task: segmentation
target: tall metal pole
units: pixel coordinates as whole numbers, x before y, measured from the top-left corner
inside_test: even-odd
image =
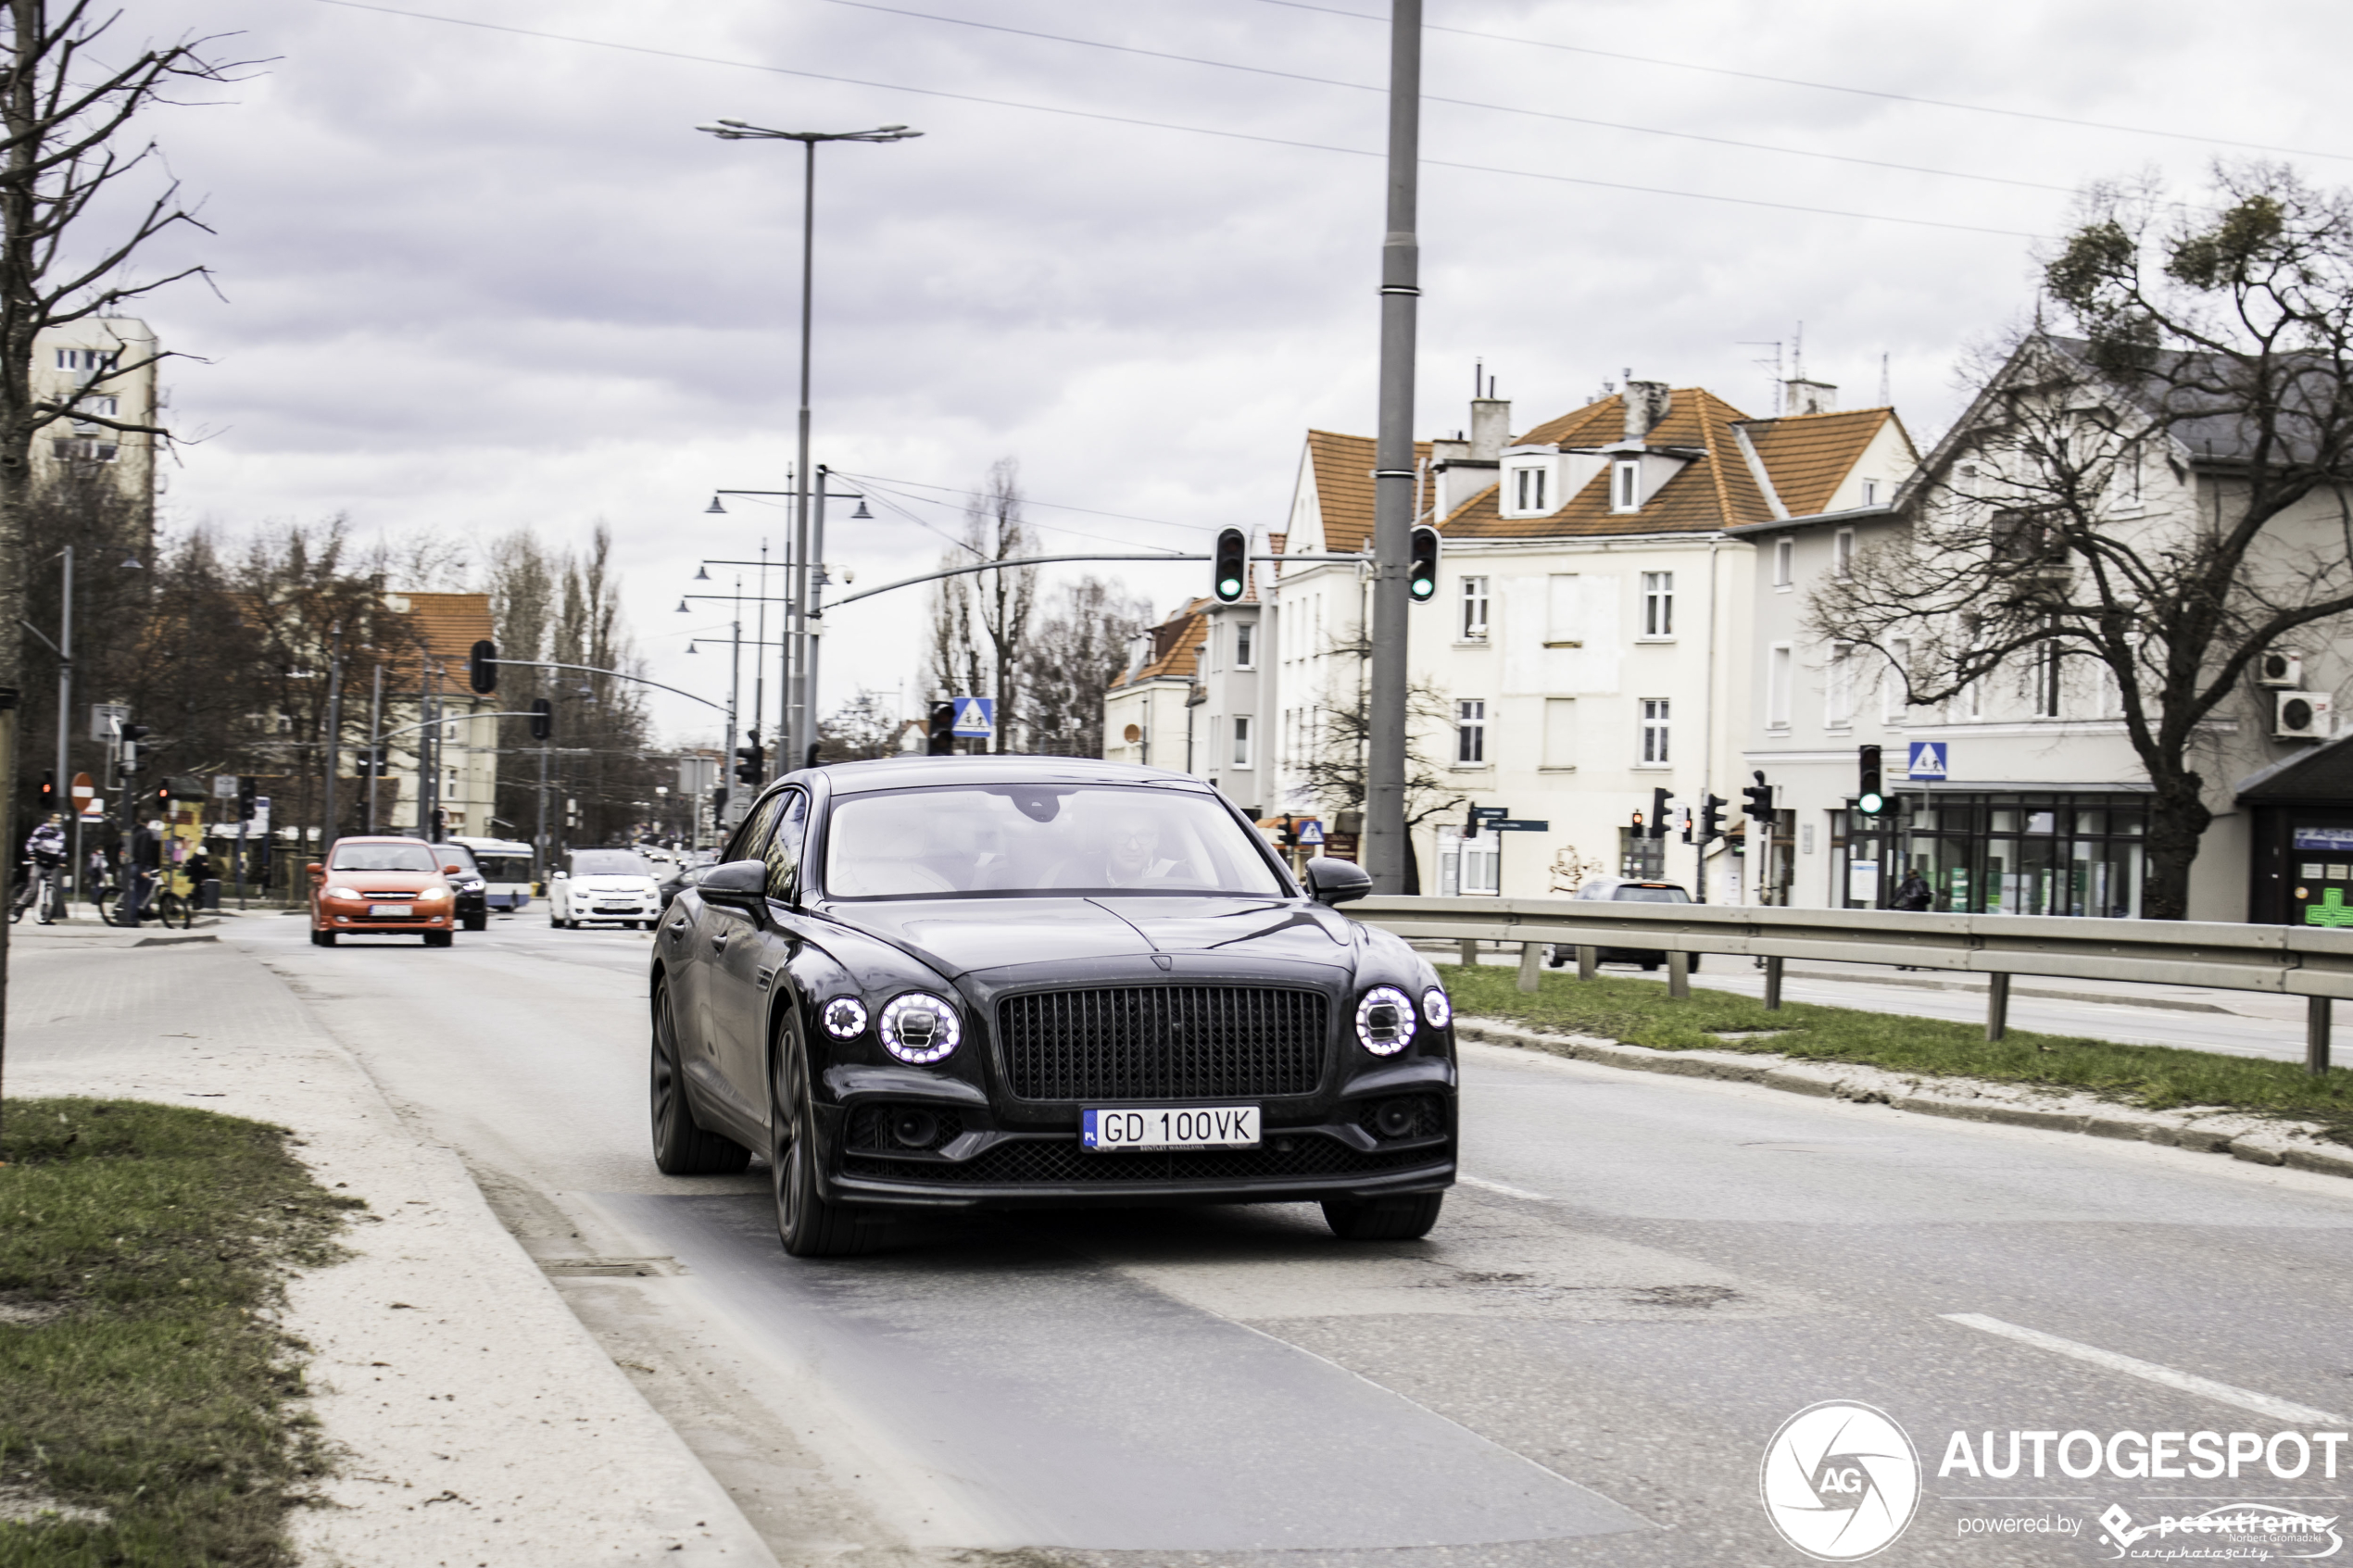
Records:
[[[56,746],[55,800],[62,802],[72,800],[69,765],[69,721],[72,678],[72,615],[74,564],[73,547],[69,545],[62,549],[62,602],[57,681],[57,714]],[[75,804],[70,813],[77,822],[74,864],[68,869],[69,897],[79,894],[82,871],[79,861],[79,804]]]
[[[332,638],[324,754],[325,765],[322,798],[321,853],[331,847],[336,834],[338,799],[337,782],[341,709],[342,658],[339,623],[332,629]]]
[[[1377,895],[1404,892],[1407,858],[1404,792],[1408,676],[1407,633],[1410,541],[1416,477],[1413,439],[1418,255],[1416,232],[1421,0],[1392,0],[1386,232],[1382,254],[1380,373],[1377,452],[1365,863]]]
[[[813,509],[803,544],[799,585],[793,609],[799,628],[799,689],[802,716],[801,735],[789,766],[796,768],[808,766],[818,741],[820,720],[817,683],[823,626],[817,598],[823,566],[828,470],[821,465],[817,470]]]
[[[371,744],[367,769],[368,795],[364,815],[364,832],[372,836],[377,825],[377,798],[381,779],[384,745],[379,741]],[[369,733],[372,738],[383,734],[382,721],[384,669],[380,659],[374,666]]]
[[[790,629],[786,636],[787,657],[799,660],[805,687],[808,669],[806,612],[812,530],[810,478],[814,171],[815,140],[804,141],[804,196],[797,463],[794,482],[797,494],[795,549],[788,578]],[[806,754],[807,743],[813,737],[812,718],[813,691],[803,690],[803,700],[786,730],[789,746],[780,749],[778,772],[790,771]]]

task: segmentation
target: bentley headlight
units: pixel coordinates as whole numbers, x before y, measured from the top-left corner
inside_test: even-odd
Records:
[[[961,1041],[961,1027],[956,1008],[950,1002],[930,994],[910,993],[896,997],[882,1010],[877,1031],[887,1050],[899,1060],[918,1065],[935,1063],[949,1056]]]
[[[1444,1029],[1452,1019],[1451,1001],[1442,988],[1432,986],[1424,992],[1422,999],[1422,1011],[1424,1019],[1433,1029]]]
[[[1416,1032],[1414,1003],[1404,992],[1393,986],[1382,985],[1370,988],[1362,998],[1356,1012],[1355,1030],[1361,1045],[1371,1054],[1385,1057],[1397,1054],[1409,1045]]]
[[[843,996],[832,998],[821,1009],[821,1020],[827,1034],[837,1040],[848,1041],[855,1038],[864,1031],[869,1016],[865,1006],[855,997]]]

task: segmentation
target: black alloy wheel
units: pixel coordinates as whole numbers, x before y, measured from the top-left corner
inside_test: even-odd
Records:
[[[652,1007],[652,1038],[650,1055],[649,1102],[654,1159],[658,1171],[670,1175],[732,1174],[744,1171],[750,1160],[750,1151],[736,1142],[699,1127],[686,1095],[668,982],[658,981]]]
[[[1340,1239],[1359,1241],[1412,1240],[1426,1236],[1440,1217],[1445,1195],[1443,1191],[1390,1196],[1359,1201],[1325,1200],[1321,1207],[1328,1227]]]
[[[478,932],[486,929],[488,922],[486,914],[466,916],[463,920],[463,929],[472,932]]]
[[[422,934],[423,946],[430,948],[448,948],[454,946],[454,934],[447,931],[429,931]]]
[[[779,1236],[786,1253],[796,1258],[847,1257],[867,1249],[874,1226],[854,1208],[824,1199],[818,1191],[815,1170],[817,1160],[806,1055],[797,1032],[788,1021],[780,1025],[771,1059],[771,1167]]]
[[[323,929],[314,927],[311,932],[311,941],[314,946],[322,947],[333,947],[336,945],[337,933],[331,929]]]

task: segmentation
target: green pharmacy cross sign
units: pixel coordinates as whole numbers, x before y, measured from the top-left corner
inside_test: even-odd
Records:
[[[2306,906],[2304,920],[2307,924],[2323,927],[2353,927],[2353,909],[2345,905],[2345,889],[2333,887],[2325,890],[2321,904]]]

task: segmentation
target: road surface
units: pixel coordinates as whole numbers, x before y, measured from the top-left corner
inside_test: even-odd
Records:
[[[1782,1423],[1821,1401],[1859,1401],[1891,1416],[1919,1452],[1922,1494],[1910,1524],[1876,1562],[1967,1564],[2113,1561],[2095,1515],[2120,1506],[2126,1532],[2224,1502],[2346,1517],[2353,1451],[2285,1480],[2249,1461],[2236,1481],[1944,1475],[1954,1434],[2073,1433],[2321,1432],[2353,1410],[2353,1183],[2152,1147],[1915,1117],[1736,1085],[1634,1073],[1484,1047],[1466,1052],[1466,1184],[1426,1244],[1340,1244],[1308,1208],[963,1217],[902,1224],[877,1256],[797,1263],[776,1248],[765,1178],[663,1179],[647,1158],[644,935],[553,931],[535,910],[434,952],[408,943],[308,947],[303,921],[258,915],[223,923],[223,936],[280,973],[402,1106],[454,1148],[583,1319],[790,1563],[1260,1564],[1287,1568],[1797,1563],[1759,1501],[1760,1463]],[[1831,1455],[1819,1474],[1894,1499],[1901,1480]],[[2017,1520],[2072,1523],[2080,1536],[2039,1535]]]

